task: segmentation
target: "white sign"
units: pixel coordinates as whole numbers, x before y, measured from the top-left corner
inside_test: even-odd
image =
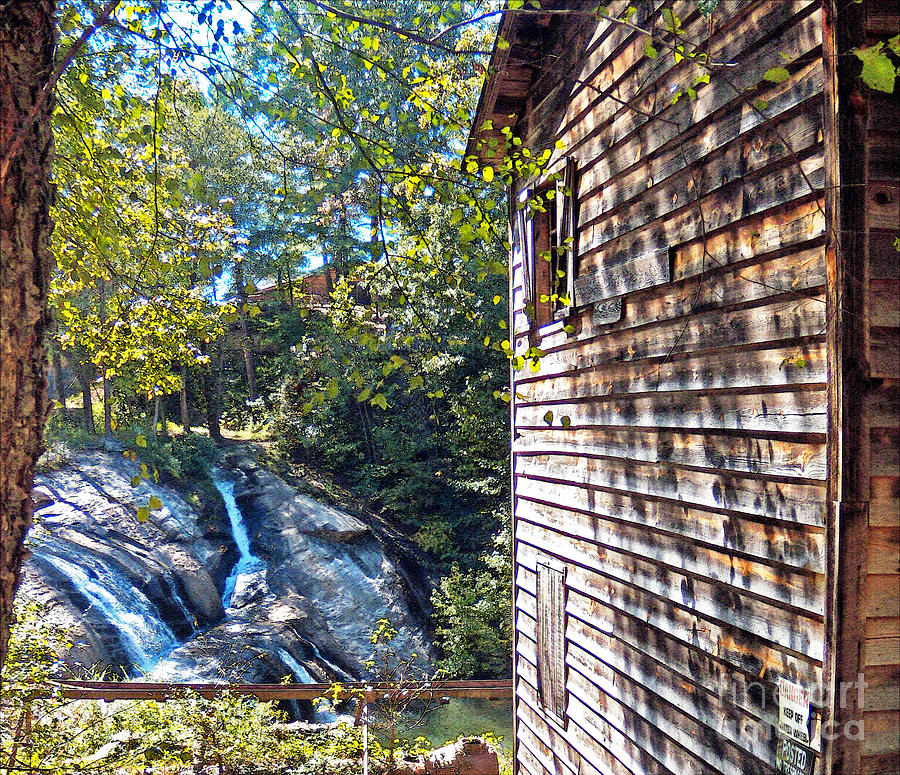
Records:
[[[779,681],[779,721],[778,732],[782,735],[808,746],[810,745],[810,692],[802,686],[782,678]]]

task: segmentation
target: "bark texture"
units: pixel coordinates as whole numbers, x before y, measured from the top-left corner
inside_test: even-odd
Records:
[[[44,335],[49,321],[46,302],[51,257],[49,247],[51,228],[49,209],[53,193],[50,177],[53,147],[50,119],[54,105],[51,98],[38,107],[17,154],[11,158],[0,158],[0,670],[7,656],[14,598],[26,552],[24,540],[32,521],[33,505],[31,494],[35,464],[42,448],[42,430],[48,411]],[[0,0],[0,149],[5,148],[27,122],[52,72],[55,39],[54,0]]]

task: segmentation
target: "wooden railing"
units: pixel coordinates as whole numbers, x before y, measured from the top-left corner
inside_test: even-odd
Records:
[[[326,695],[338,699],[363,695],[376,696],[390,692],[410,692],[423,699],[464,698],[511,699],[513,692],[512,679],[487,680],[382,683],[376,682],[362,682],[287,684],[167,683],[143,682],[57,681],[52,686],[35,692],[34,698],[46,697],[54,691],[69,699],[120,700],[146,700],[165,701],[186,690],[211,698],[226,692],[255,696],[262,701],[299,700],[312,700]]]

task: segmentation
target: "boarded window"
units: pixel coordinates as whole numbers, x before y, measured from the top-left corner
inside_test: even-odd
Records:
[[[538,676],[542,707],[560,720],[565,719],[566,703],[565,629],[565,568],[551,561],[541,561],[537,563],[538,663]]]

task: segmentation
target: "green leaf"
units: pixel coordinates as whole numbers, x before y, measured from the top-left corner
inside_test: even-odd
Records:
[[[157,510],[162,508],[163,504],[162,500],[157,496],[151,496],[148,501],[148,505],[149,509],[153,510]]]
[[[561,425],[565,429],[569,429],[571,425],[571,418],[568,416],[564,416],[560,418]]]
[[[891,38],[887,42],[888,47],[892,52],[893,54],[900,57],[900,33]]]
[[[790,78],[790,72],[785,68],[780,66],[771,68],[765,72],[763,76],[764,80],[777,84],[782,83]]]
[[[880,40],[877,44],[867,47],[853,49],[853,52],[863,64],[861,77],[865,84],[875,90],[887,93],[893,93],[897,71],[890,58],[884,51],[884,43]]]
[[[422,376],[417,374],[410,378],[410,389],[422,388],[424,384],[424,380]]]
[[[367,387],[358,394],[357,398],[357,402],[361,402],[365,401],[370,397],[371,393],[371,388]]]
[[[150,514],[150,510],[145,506],[141,506],[143,507],[138,508],[136,513],[136,517],[139,522],[146,522],[149,518]]]
[[[141,482],[141,476],[138,475],[131,478],[130,483],[132,488],[135,488],[139,486]]]
[[[554,417],[553,411],[548,410],[543,416],[543,421],[548,425],[552,425]]]
[[[387,410],[388,406],[387,400],[384,394],[379,392],[371,399],[370,403],[374,406],[380,407],[383,410]]]
[[[135,439],[135,443],[138,447],[147,448],[147,441],[146,437],[142,435],[138,435]]]
[[[698,0],[698,9],[703,17],[709,18],[714,12],[718,6],[719,0]]]
[[[757,98],[752,104],[755,109],[759,111],[763,111],[767,108],[769,104],[767,100],[761,98]]]
[[[658,57],[658,51],[652,44],[652,38],[648,37],[645,43],[644,52],[647,57],[654,59]]]
[[[482,169],[482,176],[486,183],[491,183],[494,179],[494,171],[492,167],[489,166]]]

